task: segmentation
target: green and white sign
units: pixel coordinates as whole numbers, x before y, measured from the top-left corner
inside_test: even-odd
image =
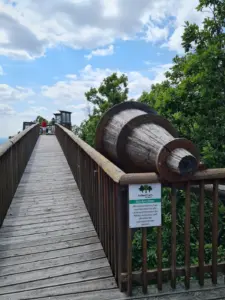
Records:
[[[161,184],[157,183],[153,184],[144,184],[136,185],[138,184],[129,185],[129,227],[131,228],[150,227],[161,226]]]

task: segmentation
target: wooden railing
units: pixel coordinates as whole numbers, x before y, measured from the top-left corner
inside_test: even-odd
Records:
[[[56,129],[56,135],[61,145],[74,176],[112,269],[121,291],[126,291],[131,296],[134,281],[142,285],[143,293],[146,293],[148,284],[156,284],[160,291],[163,287],[163,283],[170,281],[171,286],[174,290],[178,281],[183,280],[185,288],[189,288],[192,280],[198,281],[202,287],[206,276],[211,276],[213,285],[217,282],[218,273],[225,271],[225,252],[218,254],[218,228],[223,225],[224,218],[220,219],[218,213],[219,203],[220,185],[225,183],[225,169],[211,169],[197,172],[189,181],[169,182],[162,182],[156,173],[126,174],[103,156],[76,136],[70,131],[57,124]],[[162,186],[162,226],[138,229],[129,229],[129,212],[128,189],[131,184],[151,184],[160,182]],[[197,207],[197,211],[193,211],[193,204]],[[225,191],[221,185],[221,194]],[[206,223],[211,225],[206,229]],[[139,247],[135,246],[139,240]]]
[[[1,227],[19,183],[31,154],[33,150],[39,135],[39,125],[35,124],[26,129],[5,143],[0,146],[0,227]]]
[[[211,169],[198,172],[188,181],[182,181],[170,183],[163,183],[162,187],[162,191],[166,190],[168,195],[170,210],[171,226],[169,243],[165,244],[166,241],[162,239],[165,224],[157,228],[156,237],[156,243],[157,263],[156,267],[150,270],[147,267],[147,250],[152,241],[154,241],[153,237],[147,242],[147,235],[148,229],[142,228],[142,270],[134,272],[132,270],[132,234],[131,229],[128,229],[128,250],[127,272],[122,274],[122,278],[127,284],[128,294],[131,294],[132,284],[133,281],[142,284],[144,294],[147,290],[147,283],[155,281],[159,290],[162,290],[162,283],[169,280],[172,288],[175,289],[177,280],[183,280],[185,288],[189,289],[191,280],[198,280],[200,286],[203,286],[205,277],[211,277],[213,285],[217,283],[217,277],[219,272],[223,273],[225,270],[225,252],[223,249],[223,255],[218,258],[218,233],[219,217],[218,213],[219,203],[219,194],[224,192],[222,185],[219,191],[219,183],[224,183],[225,175],[225,169]],[[161,182],[160,178],[154,173],[144,174],[125,174],[120,180],[120,184],[125,185],[133,184],[156,183]],[[162,258],[164,249],[170,247],[168,264],[167,268],[163,268]],[[182,265],[176,263],[178,259],[177,255],[179,247],[183,248]],[[194,230],[196,235],[194,241],[189,232]],[[205,228],[206,222],[211,224],[210,232]],[[166,211],[162,204],[162,217],[168,210],[168,205]],[[197,206],[198,211],[193,211],[192,205],[195,201],[195,209]],[[179,236],[180,238],[178,242],[178,227],[182,232]],[[182,209],[184,212],[180,219],[178,216]],[[219,224],[223,227],[224,218]],[[183,202],[179,204],[179,200],[183,197]],[[197,261],[193,262],[193,257],[197,257]],[[165,194],[161,201],[166,201]],[[206,246],[209,246],[208,251],[206,256]],[[206,220],[206,211],[207,217],[212,221]],[[193,256],[193,252],[198,252],[194,255]]]
[[[119,213],[124,211],[122,207],[125,203],[121,200],[124,198],[123,192],[119,184],[119,180],[124,173],[99,153],[76,136],[70,131],[60,125],[56,125],[56,135],[60,143],[71,169],[92,220],[94,226],[102,244],[103,248],[111,266],[113,274],[120,285],[120,274],[126,270],[121,269],[122,264],[121,259],[124,260],[126,253],[122,250],[126,248],[126,239],[123,238],[126,236],[126,221]]]

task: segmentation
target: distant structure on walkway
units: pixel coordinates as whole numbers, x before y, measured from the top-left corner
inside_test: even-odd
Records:
[[[70,130],[71,130],[72,126],[71,121],[71,112],[67,111],[65,111],[59,110],[59,113],[54,113],[55,117],[55,123],[59,124],[65,127]]]
[[[36,123],[34,122],[23,122],[23,130],[24,130],[34,124]]]

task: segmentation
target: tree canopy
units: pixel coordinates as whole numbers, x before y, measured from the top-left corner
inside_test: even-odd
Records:
[[[202,158],[208,167],[220,167],[225,165],[225,147],[224,143],[225,133],[225,129],[223,125],[225,121],[225,12],[225,2],[222,0],[200,0],[197,10],[207,14],[201,26],[187,22],[185,24],[185,29],[182,38],[182,43],[185,53],[183,56],[176,56],[173,60],[173,66],[166,74],[166,78],[163,82],[149,87],[150,91],[142,94],[138,101],[146,103],[152,107],[160,114],[169,119],[178,130],[181,136],[186,137],[193,141],[199,147]],[[96,127],[103,113],[108,109],[114,105],[128,100],[128,79],[126,75],[113,74],[105,78],[98,88],[92,88],[85,93],[86,98],[94,107],[93,111],[76,132],[88,143],[93,147]]]
[[[38,117],[37,115],[35,122],[41,124],[43,120],[44,121],[45,120],[48,124],[48,121],[43,117],[39,115]]]
[[[150,105],[167,118],[176,126],[182,136],[189,138],[198,145],[203,159],[206,164],[211,167],[220,167],[225,165],[225,146],[224,144],[225,132],[224,124],[225,120],[225,35],[224,31],[225,23],[225,2],[221,0],[200,0],[197,9],[199,11],[209,11],[209,16],[205,18],[201,27],[197,25],[186,22],[184,33],[182,37],[182,44],[185,51],[185,55],[181,57],[177,56],[172,60],[174,64],[170,71],[166,73],[166,80],[160,84],[152,85],[150,93],[144,92],[139,100]]]
[[[162,82],[149,87],[149,91],[143,92],[138,101],[146,103],[153,108],[161,115],[166,117],[178,129],[180,136],[188,138],[199,147],[202,159],[208,167],[224,167],[225,163],[225,48],[225,0],[199,0],[198,11],[206,13],[206,17],[200,26],[186,22],[182,40],[182,45],[184,49],[184,55],[174,57],[172,68],[166,74],[166,79]],[[102,115],[106,110],[114,105],[128,100],[128,78],[124,75],[119,76],[115,73],[104,79],[99,88],[91,88],[85,95],[88,101],[92,103],[94,108],[88,119],[82,123],[80,128],[76,130],[80,137],[93,146],[96,127]],[[171,243],[171,203],[170,192],[164,188],[162,206],[163,238],[163,267],[169,267]],[[183,265],[184,259],[183,239],[184,233],[185,205],[185,196],[181,190],[177,195],[177,244],[177,266]],[[191,227],[190,231],[191,241],[191,263],[195,265],[198,261],[198,237],[199,231],[198,198],[192,194],[191,199]],[[212,242],[212,224],[211,220],[212,208],[212,201],[206,198],[205,203],[205,263],[209,263],[211,259]],[[157,264],[156,248],[157,240],[157,228],[150,228],[148,232],[148,239],[152,242],[148,249],[148,262],[150,268],[155,268]],[[137,231],[133,244],[134,266],[141,267],[141,235]],[[225,231],[221,231],[219,240],[218,257],[219,261],[224,259],[225,245],[221,238]],[[224,207],[220,205],[219,228],[224,228]],[[143,185],[140,190],[145,190]]]
[[[93,112],[90,114],[88,119],[82,123],[78,131],[76,127],[76,133],[78,133],[80,137],[92,146],[94,146],[94,141],[96,128],[99,121],[103,113],[111,107],[115,105],[123,102],[128,99],[128,80],[127,76],[123,74],[120,77],[117,73],[113,73],[113,74],[104,79],[98,88],[92,88],[85,93],[86,98],[88,102],[92,103],[93,107]]]

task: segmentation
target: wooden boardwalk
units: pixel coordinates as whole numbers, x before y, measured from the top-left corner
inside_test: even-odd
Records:
[[[0,300],[37,299],[97,299],[120,299],[126,296],[119,292],[103,250],[81,196],[60,146],[55,136],[41,136],[38,141],[24,174],[0,232]]]
[[[119,292],[107,260],[72,174],[63,153],[55,136],[41,136],[31,157],[0,232],[0,300],[7,300],[38,299],[45,300],[49,299],[64,300],[105,300],[128,299],[124,294]],[[225,299],[224,279],[222,277],[220,284],[216,288],[208,285],[203,289],[195,286],[189,291],[185,291],[182,285],[172,292],[170,288],[164,288],[162,292],[158,292],[154,287],[149,288],[149,296],[144,296],[137,288],[132,299],[146,300],[151,299],[178,300],[211,299]]]

